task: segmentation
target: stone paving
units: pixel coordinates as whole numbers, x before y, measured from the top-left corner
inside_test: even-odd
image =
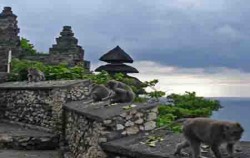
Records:
[[[0,158],[60,158],[59,153],[58,151],[45,151],[47,150],[39,151],[30,151],[14,150],[0,150]]]
[[[117,140],[103,144],[102,145],[104,151],[111,153],[117,153],[114,155],[124,156],[127,158],[187,158],[191,157],[191,153],[190,156],[178,156],[174,156],[174,151],[175,145],[183,140],[183,138],[181,135],[177,134],[170,133],[165,131],[156,131],[158,132],[153,132],[148,135],[144,133],[145,134],[141,134],[134,136],[127,137]],[[234,158],[250,158],[250,143],[245,142],[241,142],[239,146],[237,147],[239,151],[238,153],[235,153]],[[164,140],[160,142],[156,143],[156,147],[150,147],[142,143],[144,142],[148,139],[149,135],[152,136],[160,136],[164,138]],[[210,158],[214,157],[208,152],[204,152],[203,155],[208,157]],[[187,149],[183,151],[190,154],[190,150]],[[226,155],[223,156],[226,158]]]

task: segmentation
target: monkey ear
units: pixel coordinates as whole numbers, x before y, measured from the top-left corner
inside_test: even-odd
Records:
[[[223,125],[223,131],[225,132],[229,130],[230,128],[231,127],[227,125]]]
[[[241,127],[240,123],[236,122],[236,126],[238,127]]]

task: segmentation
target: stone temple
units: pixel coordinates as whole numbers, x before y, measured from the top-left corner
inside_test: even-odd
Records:
[[[78,45],[78,39],[75,38],[71,26],[64,26],[62,32],[60,33],[60,37],[56,38],[56,44],[52,45],[50,49],[48,54],[43,53],[32,55],[27,55],[26,51],[21,49],[20,42],[20,37],[18,36],[19,30],[17,23],[17,17],[12,11],[10,7],[4,7],[4,9],[0,15],[0,72],[7,72],[8,53],[11,49],[13,57],[21,59],[25,59],[37,61],[52,65],[56,65],[63,62],[68,64],[71,67],[77,65],[83,65],[88,71],[90,68],[90,62],[85,60],[84,59],[84,51],[82,47]]]
[[[0,72],[5,72],[7,71],[8,53],[10,49],[12,50],[12,54],[13,56],[18,58],[21,54],[20,39],[18,35],[19,31],[19,29],[17,25],[17,17],[16,15],[12,13],[12,11],[10,7],[4,7],[4,9],[0,15]]]

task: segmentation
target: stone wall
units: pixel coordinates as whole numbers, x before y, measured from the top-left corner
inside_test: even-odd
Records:
[[[69,101],[82,100],[86,99],[86,95],[88,91],[88,87],[89,81],[46,81],[42,82],[33,83],[21,82],[8,82],[0,84],[0,108],[6,110],[2,114],[2,118],[7,119],[13,121],[21,122],[34,125],[48,128],[56,131],[61,130],[62,120],[62,108],[65,103]]]
[[[139,104],[134,108],[127,110],[123,109],[126,104],[119,104],[108,107],[105,106],[105,104],[94,104],[79,102],[72,102],[65,105],[64,109],[65,115],[64,114],[65,122],[65,142],[73,156],[72,157],[96,158],[100,157],[106,157],[106,154],[104,153],[99,145],[102,143],[127,136],[136,134],[140,132],[148,131],[154,129],[156,126],[156,117],[158,112],[158,108],[154,105],[149,105]]]

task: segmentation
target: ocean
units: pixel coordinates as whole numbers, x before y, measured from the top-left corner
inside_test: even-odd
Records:
[[[245,131],[241,140],[244,141],[250,141],[250,98],[228,98],[224,97],[226,98],[211,98],[214,99],[219,100],[223,108],[218,111],[214,112],[211,118],[222,120],[236,121],[240,123],[242,123],[241,124],[245,130]]]

